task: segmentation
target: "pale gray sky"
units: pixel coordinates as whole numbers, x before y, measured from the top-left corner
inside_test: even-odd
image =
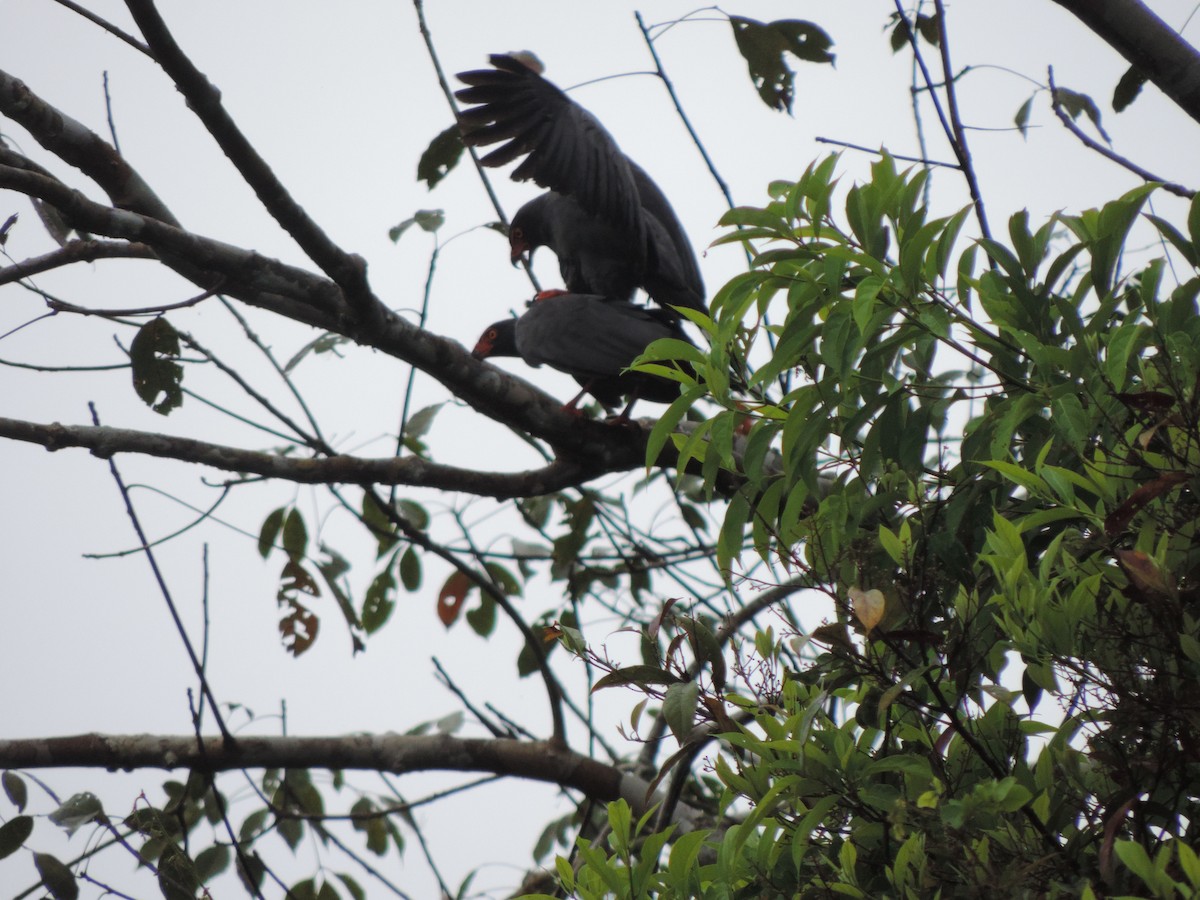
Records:
[[[474,172],[463,168],[431,193],[414,180],[419,153],[451,120],[407,3],[175,2],[160,5],[180,44],[223,93],[227,107],[297,199],[342,246],[366,257],[375,291],[396,309],[418,307],[432,242],[416,231],[392,246],[386,229],[422,208],[445,208],[444,245],[433,289],[430,328],[466,343],[530,292],[497,233],[471,228],[493,218]],[[0,724],[7,736],[92,732],[189,732],[185,692],[195,681],[142,556],[86,561],[81,555],[127,550],[135,541],[105,463],[73,449],[56,453],[0,442],[5,514],[0,529]],[[261,562],[251,541],[213,522],[158,550],[190,628],[199,635],[200,546],[210,543],[211,680],[218,697],[269,715],[285,700],[292,734],[400,731],[458,708],[455,699],[432,682],[430,656],[437,655],[476,701],[494,701],[536,732],[548,724],[539,682],[506,680],[519,644],[504,624],[486,644],[460,625],[448,635],[433,613],[440,568],[432,567],[420,596],[403,596],[390,624],[354,659],[330,605],[321,609],[325,630],[312,652],[294,661],[278,645],[273,597],[282,558]],[[769,180],[797,178],[809,162],[827,153],[817,136],[916,154],[907,55],[891,56],[883,32],[892,4],[755,2],[727,8],[755,18],[811,17],[834,35],[837,69],[799,63],[794,118],[770,112],[757,100],[722,16],[702,12],[661,39],[658,50],[692,120],[739,204],[762,203]],[[0,63],[48,101],[107,136],[101,74],[107,70],[121,149],[188,228],[303,265],[303,257],[260,208],[161,72],[140,55],[49,0],[0,0]],[[1041,94],[1027,140],[1010,130],[1013,116],[1053,63],[1059,84],[1092,94],[1103,109],[1125,64],[1050,0],[962,1],[950,5],[953,62],[980,67],[958,85],[993,229],[1002,237],[1009,213],[1028,205],[1036,224],[1052,211],[1098,205],[1137,181],[1078,145],[1058,124]],[[428,19],[447,72],[479,67],[490,52],[531,48],[561,87],[651,66],[629,5],[610,3],[431,1]],[[655,79],[642,75],[601,81],[574,92],[663,187],[700,249],[713,239],[725,204]],[[544,786],[511,783],[422,810],[417,816],[452,884],[485,859],[474,888],[501,895],[518,883],[537,832],[562,806]],[[127,373],[48,376],[0,367],[4,416],[82,424],[92,399],[107,424],[185,434],[253,448],[271,441],[191,401],[166,420],[147,410],[128,388]],[[309,360],[296,378],[338,446],[369,455],[386,455],[397,420],[405,370],[396,360],[351,347],[343,360]],[[1198,128],[1150,87],[1128,113],[1104,117],[1118,150],[1169,179],[1195,183]],[[176,302],[196,292],[145,263],[105,262],[37,279],[40,286],[76,303],[111,307]],[[0,340],[0,359],[92,364],[119,361],[112,325],[59,316]],[[495,426],[464,410],[448,408],[438,418],[431,440],[441,461],[498,468],[528,465],[529,458]],[[273,483],[240,491],[218,513],[223,520],[254,531],[270,508],[295,500],[314,522],[317,492]],[[177,464],[120,457],[123,476],[203,507],[215,494]],[[123,815],[140,787],[155,796],[163,774],[67,776],[49,771],[48,784],[104,787],[110,814]],[[22,214],[6,250],[17,260],[52,248],[24,199],[0,192],[0,218]],[[331,544],[354,555],[360,597],[371,569],[371,549],[346,516],[335,514],[324,524]],[[134,496],[152,535],[167,534],[191,516],[173,500],[139,489]],[[170,318],[216,347],[226,341],[233,323],[213,306]],[[415,897],[431,896],[432,880],[413,842],[401,866],[387,860],[388,874]],[[38,316],[39,299],[10,285],[0,291],[0,334]],[[251,313],[264,338],[284,360],[315,335]],[[710,293],[745,263],[736,248],[717,248],[700,260]],[[935,176],[934,204],[944,214],[968,202],[959,177],[946,171]],[[69,842],[41,823],[34,844],[65,859],[82,851],[84,831]],[[0,862],[0,886],[22,888],[31,880],[32,862],[22,853]],[[497,173],[493,179],[509,213],[538,190]],[[655,1],[640,7],[651,24],[688,14],[688,4]],[[1166,0],[1151,4],[1171,25],[1182,26],[1192,4]],[[555,587],[541,581],[524,603],[534,614],[553,605]],[[932,158],[952,158],[931,116],[924,117]],[[870,157],[848,151],[841,166],[847,181],[866,170]],[[39,162],[47,159],[20,130],[4,121],[0,128]],[[402,782],[413,796],[454,780],[424,776]],[[615,722],[626,715],[630,694],[601,696]],[[108,0],[90,5],[128,28],[123,5]],[[418,405],[444,397],[426,378],[418,382]],[[512,523],[492,516],[482,528],[499,541]],[[569,380],[538,374],[549,389],[568,397]],[[125,886],[126,857],[101,870]],[[198,371],[187,383],[216,391],[214,375]],[[545,252],[538,267],[547,286],[558,279]],[[47,164],[95,197],[99,193],[60,165]],[[1177,216],[1180,202],[1159,194],[1159,212]],[[482,519],[496,504],[476,500],[467,519]],[[244,364],[265,384],[263,365],[247,356]],[[135,895],[154,893],[144,876]]]

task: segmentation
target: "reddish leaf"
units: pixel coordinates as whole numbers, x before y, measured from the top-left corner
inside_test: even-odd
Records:
[[[319,618],[307,608],[295,601],[290,601],[289,612],[281,618],[278,626],[285,649],[294,656],[299,656],[310,648],[315,640],[319,629]]]
[[[845,623],[839,622],[834,622],[817,627],[810,633],[813,640],[833,648],[852,650],[853,646]]]
[[[460,615],[462,607],[468,593],[473,585],[471,579],[464,573],[456,570],[445,582],[438,596],[438,617],[447,628],[451,627]]]
[[[1138,488],[1116,509],[1105,518],[1105,533],[1110,536],[1123,531],[1133,517],[1150,502],[1188,480],[1188,476],[1180,471],[1161,474],[1157,479]]]
[[[281,585],[276,598],[281,602],[291,602],[291,593],[300,592],[313,596],[320,596],[320,590],[314,578],[302,565],[290,559],[281,573]]]
[[[1130,550],[1118,550],[1115,555],[1122,568],[1134,586],[1142,590],[1167,596],[1172,593],[1173,586],[1169,575],[1162,572],[1155,561],[1142,551]]]
[[[299,563],[289,559],[281,575],[281,585],[276,597],[284,612],[278,624],[285,649],[294,656],[299,656],[311,647],[317,636],[319,625],[318,617],[298,600],[297,594],[320,595],[319,587],[310,573]]]
[[[1117,393],[1116,397],[1129,408],[1154,412],[1159,412],[1171,408],[1176,402],[1174,396],[1165,392],[1153,391],[1145,391],[1134,393]]]

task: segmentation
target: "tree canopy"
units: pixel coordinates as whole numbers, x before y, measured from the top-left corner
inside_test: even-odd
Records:
[[[419,2],[415,20],[435,79],[408,92],[437,100],[439,113],[405,118],[421,184],[443,197],[452,182],[484,186],[496,209],[474,228],[446,237],[453,207],[415,211],[390,228],[393,249],[411,254],[408,292],[392,298],[376,286],[376,258],[347,248],[260,149],[259,130],[153,0],[128,0],[120,21],[64,4],[63,15],[109,40],[105,52],[135,55],[188,105],[187,161],[122,148],[121,92],[107,93],[103,121],[67,107],[19,71],[0,71],[0,288],[6,300],[0,364],[32,382],[88,377],[88,413],[50,421],[12,390],[2,446],[96,456],[79,495],[38,498],[68,517],[105,519],[154,606],[128,606],[106,581],[68,597],[94,626],[95,659],[60,659],[49,640],[25,626],[15,597],[5,606],[5,631],[76,677],[103,678],[137,705],[170,685],[176,733],[120,733],[63,708],[50,717],[84,734],[19,733],[0,741],[0,874],[24,896],[418,896],[410,871],[421,858],[442,893],[596,897],[1191,896],[1200,891],[1197,677],[1200,673],[1200,396],[1200,206],[1189,186],[1122,151],[1112,116],[1157,101],[1197,119],[1196,52],[1142,4],[1062,4],[1073,36],[1112,45],[1111,85],[1058,84],[1054,71],[1031,73],[1003,118],[1012,145],[1042,141],[1035,125],[1071,142],[1043,167],[1101,162],[1115,174],[1095,207],[1030,213],[1034,198],[997,196],[972,154],[982,60],[957,58],[976,39],[941,2],[883,8],[871,38],[882,66],[905,61],[917,138],[880,132],[758,178],[759,193],[734,195],[690,114],[698,86],[676,79],[660,48],[721,29],[723,53],[750,77],[738,103],[771,122],[805,111],[804,79],[831,71],[843,37],[830,21],[765,20],[707,10],[633,31],[698,168],[726,201],[707,254],[729,268],[710,283],[709,312],[683,311],[696,342],[656,341],[635,367],[679,382],[679,397],[626,425],[563,410],[560,382],[475,360],[461,344],[521,297],[476,303],[492,262],[505,267],[503,189],[453,124],[455,83]],[[371,704],[386,726],[350,734],[295,732],[288,709],[251,711],[211,652],[225,644],[295,660],[378,659],[382,647],[421,657],[358,695],[325,683],[327,705]],[[262,221],[215,217],[223,232],[190,227],[192,154],[199,142],[220,150]],[[475,239],[474,296],[446,297],[438,282],[456,243]],[[542,836],[497,879],[487,837],[532,821]],[[171,647],[120,644],[125,617],[152,609],[171,629]],[[357,176],[353,158],[318,159],[324,183]],[[222,555],[228,542],[264,562],[246,579]],[[1188,143],[1191,123],[1163,123],[1154,141]],[[9,690],[36,691],[37,670],[8,671]],[[416,715],[435,688],[449,714]],[[452,864],[436,851],[435,830],[458,844]],[[271,222],[288,245],[259,242],[260,222]],[[244,644],[229,633],[271,619]]]

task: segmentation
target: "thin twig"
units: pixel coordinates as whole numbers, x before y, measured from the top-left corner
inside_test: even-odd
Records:
[[[228,749],[233,750],[236,742],[234,737],[225,724],[220,714],[217,702],[205,675],[204,669],[192,645],[162,573],[133,507],[132,500],[116,465],[114,460],[110,458],[109,463],[110,470],[124,501],[128,515],[144,551],[176,627],[191,661],[194,670],[200,681],[201,689],[208,697],[213,709],[213,715],[223,739]],[[100,427],[99,417],[94,404],[88,403],[94,425]]]
[[[934,87],[935,83],[917,43],[917,32],[908,19],[900,0],[893,0],[897,13],[905,24],[910,44],[944,133],[949,141],[966,179],[982,236],[990,240],[991,236],[974,172],[964,138],[961,142],[962,126],[958,119],[951,123]],[[943,14],[938,16],[943,54],[942,58],[947,82],[945,87],[948,98],[954,98],[949,65],[947,41]],[[957,103],[954,99],[954,113],[957,118]],[[992,266],[997,263],[989,257]],[[937,0],[939,11],[942,3]]]
[[[133,316],[159,315],[165,312],[192,307],[216,295],[218,289],[214,288],[189,299],[175,303],[146,307],[119,309],[98,309],[83,307],[58,299],[47,299],[47,306],[58,312],[67,312],[80,315],[110,318]]]
[[[925,157],[914,157],[900,154],[888,153],[893,159],[920,164],[926,166],[944,167],[961,171],[961,166],[957,164],[929,159]],[[876,155],[882,155],[882,150],[839,140],[817,136],[813,140],[818,143],[833,145]]]
[[[267,163],[238,127],[224,106],[219,92],[178,45],[152,0],[126,0],[126,4],[154,53],[156,60],[186,99],[191,109],[257,196],[265,209],[324,273],[341,289],[363,328],[372,328],[383,319],[387,310],[372,292],[367,281],[365,261],[341,249],[292,196]]]
[[[946,23],[947,16],[943,0],[934,0],[939,37],[939,47],[943,69],[944,85],[948,110],[953,131],[953,145],[963,173],[967,181],[980,225],[982,235],[985,239],[992,240],[985,208],[976,173],[973,166],[970,153],[957,102],[957,89],[950,58],[949,39]],[[913,39],[915,47],[915,33]]]
[[[552,719],[552,741],[566,747],[566,734],[562,706],[565,692],[550,667],[542,640],[524,619],[486,568],[481,571],[465,563],[456,555],[434,541],[410,522],[392,505],[387,503],[372,488],[366,488],[365,494],[385,516],[409,541],[443,559],[465,576],[505,614],[521,634],[536,661],[545,686]],[[334,494],[340,498],[340,494],[334,489]],[[360,517],[364,525],[368,523]]]
[[[200,353],[237,384],[244,392],[258,403],[268,412],[294,432],[295,439],[313,449],[332,456],[333,452],[319,434],[311,435],[266,397],[251,386],[240,373],[220,360],[217,356],[202,345],[189,333],[180,333],[180,337],[193,349]],[[275,362],[269,351],[258,342],[255,336],[251,333],[250,338],[267,356],[270,361]],[[244,322],[226,301],[225,304],[245,326]],[[280,435],[291,441],[292,437]]]
[[[404,447],[405,435],[408,425],[412,400],[418,369],[414,366],[410,366],[405,390],[396,442],[395,456],[401,456]],[[417,324],[419,328],[424,329],[427,323],[429,304],[436,267],[440,252],[440,245],[435,232],[433,236],[434,246],[430,257]],[[392,486],[389,496],[389,502],[394,503],[396,498],[397,486]]]
[[[655,64],[655,73],[666,88],[680,120],[689,134],[729,207],[734,208],[734,202],[729,187],[718,171],[714,163],[683,109],[672,82],[666,75],[650,34],[640,11],[635,11],[635,17],[647,48]]]
[[[157,259],[156,253],[147,245],[135,242],[92,240],[69,240],[65,245],[41,256],[23,260],[0,270],[0,286],[77,262],[88,262],[108,258],[124,258]]]
[[[423,0],[413,0],[414,7],[418,20],[418,26],[440,86],[454,117],[458,120],[459,111],[453,89],[449,83],[433,43],[432,35],[425,17]],[[507,229],[508,219],[475,147],[467,146],[466,149],[476,169],[477,173],[501,224]],[[532,269],[532,261],[526,254],[520,261],[535,291],[541,292],[541,286]]]
[[[207,767],[202,767],[196,770],[201,772],[213,797],[231,844],[244,872],[250,872],[250,865],[241,841],[234,829],[228,815],[228,805],[223,794],[217,788],[214,771]],[[198,709],[193,709],[192,719],[197,748],[202,757],[206,754],[201,728],[205,697],[202,692]],[[207,601],[208,569],[207,543],[204,547],[204,577],[205,581],[204,602],[205,627],[204,658],[207,665],[208,623],[208,605]],[[250,892],[256,897],[263,900],[263,895],[258,887],[252,883],[252,879],[246,878],[244,882]],[[192,692],[188,689],[189,707],[192,707]]]
[[[439,676],[446,688],[452,692],[466,708],[493,736],[498,738],[507,737],[513,737],[514,735],[493,722],[472,704],[465,694],[450,677],[436,656],[431,659]]]
[[[105,104],[106,114],[112,140],[113,148],[119,156],[121,152],[113,114],[111,95],[109,89],[109,74],[107,70],[103,70],[103,89]]]
[[[1058,89],[1054,80],[1052,65],[1048,70],[1052,109],[1068,130],[1073,134],[1087,147],[1130,171],[1146,181],[1160,183],[1163,189],[1179,196],[1191,199],[1196,196],[1196,192],[1179,184],[1166,181],[1093,139],[1082,130],[1063,108],[1059,100]]]
[[[58,4],[74,12],[78,15],[99,26],[105,31],[123,41],[147,56],[153,58],[153,54],[146,45],[114,25],[81,6],[69,0],[53,0]]]
[[[220,301],[230,314],[237,320],[246,336],[267,360],[293,396],[310,425],[321,450],[331,456],[334,452],[323,436],[320,427],[302,394],[295,385],[285,369],[279,363],[270,349],[250,326],[248,321],[233,303],[222,297]],[[296,428],[297,434],[303,434],[302,430]]]

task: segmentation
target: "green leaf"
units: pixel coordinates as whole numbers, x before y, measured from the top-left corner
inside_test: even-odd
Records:
[[[475,633],[482,637],[489,637],[494,631],[497,619],[497,610],[495,600],[488,594],[481,592],[481,601],[479,607],[468,611],[465,616],[466,621]]]
[[[81,827],[94,821],[104,813],[99,798],[89,792],[81,792],[70,797],[49,815],[49,820],[66,831],[68,835],[72,835]]]
[[[801,60],[819,63],[832,63],[835,57],[828,51],[833,43],[828,34],[814,23],[798,20],[780,20],[768,23],[732,15],[730,21],[738,49],[748,64],[750,77],[763,101],[772,109],[791,113],[794,94],[794,72],[786,65],[785,56],[789,53]]]
[[[165,317],[159,316],[140,328],[131,343],[130,356],[133,385],[138,396],[157,413],[165,416],[182,404],[183,396],[181,385],[184,370],[176,361],[180,356],[180,345],[178,333]]]
[[[1031,95],[1019,108],[1014,118],[1014,122],[1021,134],[1023,138],[1027,138],[1028,124],[1033,102],[1036,95]]]
[[[918,14],[916,20],[917,30],[920,35],[926,42],[935,47],[940,47],[939,14],[930,15],[922,14]]]
[[[283,527],[283,548],[293,562],[298,562],[304,558],[307,548],[307,530],[302,516],[295,507],[288,511]]]
[[[206,883],[227,869],[232,859],[232,852],[227,845],[219,844],[208,847],[196,855],[195,866],[197,876],[201,883]]]
[[[427,434],[435,417],[446,403],[442,402],[424,407],[409,417],[404,429],[404,437],[409,438],[420,438]]]
[[[443,210],[420,210],[411,217],[390,228],[388,234],[390,239],[395,243],[411,226],[416,225],[426,232],[434,233],[445,223],[445,215]]]
[[[1112,109],[1118,113],[1122,112],[1132,104],[1148,80],[1147,76],[1135,66],[1130,66],[1122,76],[1114,90],[1112,101]]]
[[[607,674],[598,680],[592,688],[592,693],[609,687],[633,685],[643,686],[652,684],[669,685],[680,683],[681,679],[663,669],[652,666],[642,665],[636,665],[617,669]]]
[[[1131,840],[1117,840],[1114,845],[1114,850],[1120,861],[1148,886],[1154,885],[1158,879],[1155,865],[1142,845]]]
[[[694,726],[699,694],[699,686],[694,682],[671,684],[666,690],[663,701],[663,715],[674,736],[681,744],[686,741]]]
[[[1200,193],[1191,199],[1187,220],[1187,225],[1190,239],[1193,246],[1200,248]]]
[[[165,849],[158,862],[158,884],[165,900],[193,900],[201,883],[195,864],[187,854],[172,842]]]
[[[336,877],[341,881],[354,900],[366,900],[367,895],[365,891],[357,881],[347,874],[339,873],[335,873]]]
[[[79,890],[75,877],[68,867],[51,854],[41,853],[34,853],[34,863],[43,884],[55,900],[78,900]]]
[[[730,580],[733,574],[732,569],[734,560],[739,560],[744,544],[744,528],[750,514],[751,507],[744,493],[739,491],[730,501],[718,538],[717,551],[718,570],[726,580]]]
[[[17,807],[18,811],[23,812],[28,799],[27,788],[24,781],[18,774],[6,770],[0,778],[5,793],[9,800]]]
[[[286,507],[280,507],[268,514],[261,527],[258,542],[258,551],[263,559],[267,558],[273,548],[283,523]]]
[[[1094,101],[1087,95],[1061,87],[1056,88],[1054,95],[1055,102],[1074,120],[1078,118],[1080,114],[1086,115],[1101,136],[1106,142],[1111,144],[1111,139],[1102,127],[1100,110]]]
[[[402,584],[407,591],[412,592],[416,591],[420,588],[422,577],[421,560],[414,547],[410,545],[400,557],[398,568]]]
[[[697,400],[706,395],[705,387],[698,385],[692,385],[685,388],[678,399],[674,400],[654,425],[647,440],[646,457],[646,467],[648,471],[656,466],[663,447],[684,416]]]
[[[327,332],[308,342],[289,359],[284,367],[284,373],[290,373],[310,354],[315,356],[330,353],[341,359],[341,354],[337,353],[337,348],[345,344],[351,343],[350,339],[343,335]]]
[[[420,157],[417,169],[417,179],[426,183],[429,189],[434,188],[458,163],[465,149],[459,125],[453,124],[437,135],[430,143]]]
[[[32,833],[34,823],[32,817],[25,815],[21,815],[11,819],[7,822],[0,826],[0,859],[5,858],[21,848],[25,841]]]
[[[376,575],[368,589],[364,599],[361,617],[362,627],[367,634],[373,634],[389,619],[396,605],[395,596],[396,583],[390,567]]]

